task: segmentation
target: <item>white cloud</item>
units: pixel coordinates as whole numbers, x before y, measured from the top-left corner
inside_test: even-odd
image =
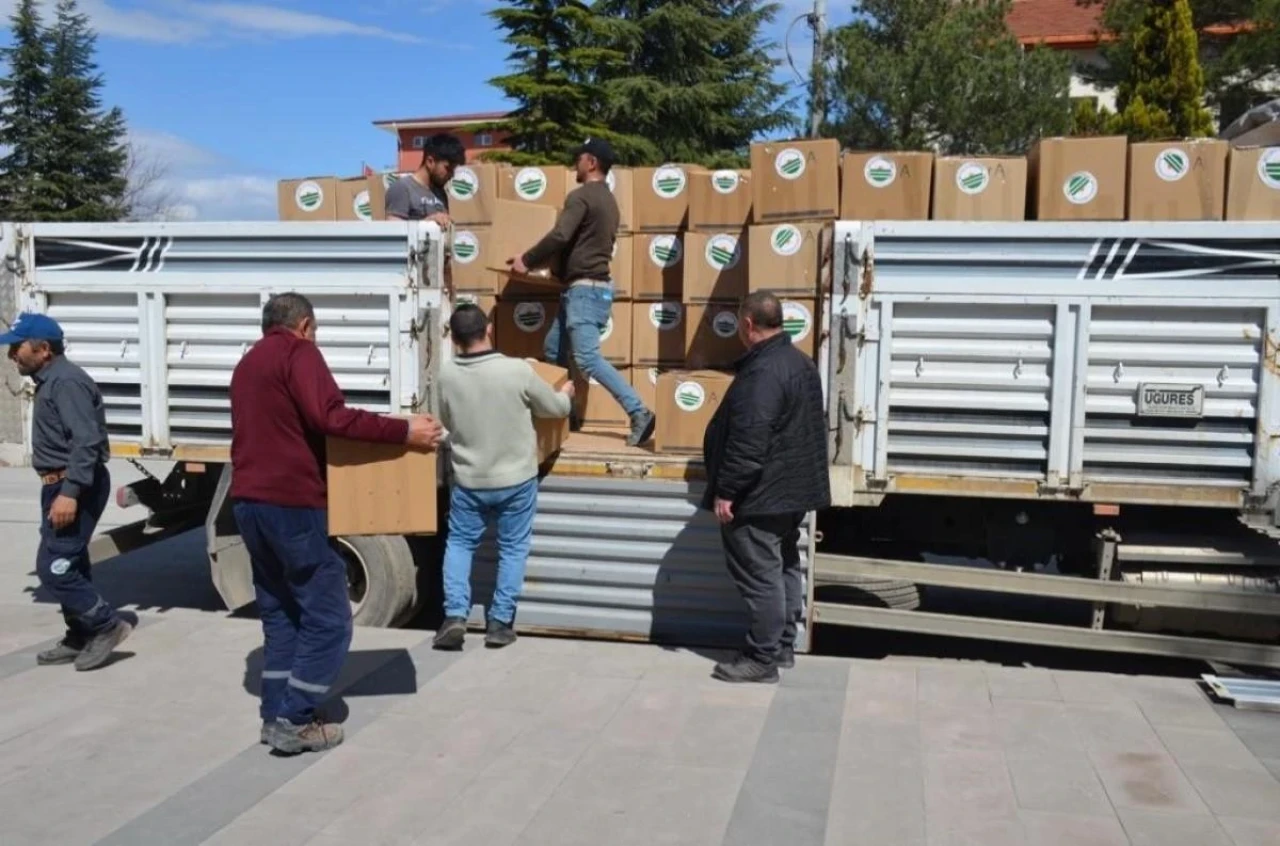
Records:
[[[276,180],[171,133],[142,129],[130,129],[128,140],[140,162],[140,169],[149,185],[142,193],[140,205],[145,208],[162,210],[162,216],[169,220],[268,220],[276,218]]]
[[[414,43],[422,41],[419,37],[332,17],[257,4],[225,3],[191,3],[183,3],[179,8],[194,18],[225,26],[247,34],[262,34],[286,38],[346,36],[360,36]]]

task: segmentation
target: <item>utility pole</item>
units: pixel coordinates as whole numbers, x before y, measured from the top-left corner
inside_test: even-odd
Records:
[[[813,10],[809,17],[809,23],[813,32],[813,46],[810,79],[810,118],[809,137],[818,138],[825,113],[825,56],[824,52],[827,27],[827,0],[814,0]]]

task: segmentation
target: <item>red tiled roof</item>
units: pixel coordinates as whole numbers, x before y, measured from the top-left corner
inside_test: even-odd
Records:
[[[1104,6],[1103,2],[1084,3],[1079,0],[1015,0],[1007,20],[1011,30],[1022,43],[1043,43],[1047,45],[1064,47],[1093,45],[1099,41],[1100,20]]]
[[[375,126],[383,127],[398,126],[411,127],[415,125],[448,126],[457,126],[501,120],[509,115],[508,111],[483,112],[378,120],[373,122]]]

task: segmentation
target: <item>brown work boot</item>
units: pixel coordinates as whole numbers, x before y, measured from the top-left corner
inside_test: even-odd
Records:
[[[267,739],[270,746],[278,752],[291,755],[306,752],[317,752],[331,749],[341,744],[344,739],[344,732],[341,725],[334,723],[325,723],[318,719],[300,727],[280,717]]]

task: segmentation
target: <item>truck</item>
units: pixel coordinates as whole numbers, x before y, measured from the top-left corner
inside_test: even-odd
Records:
[[[876,222],[841,220],[830,226],[820,299],[818,362],[826,396],[833,507],[806,519],[801,546],[808,598],[799,649],[808,649],[817,626],[851,627],[1280,667],[1277,504],[1280,499],[1280,223]],[[444,233],[432,223],[5,224],[0,234],[5,296],[61,321],[69,352],[103,387],[114,456],[136,463],[146,475],[118,491],[119,504],[144,508],[146,517],[94,539],[95,562],[200,527],[205,532],[212,582],[228,609],[253,601],[249,564],[229,512],[229,376],[258,334],[261,306],[272,293],[300,290],[318,307],[319,344],[350,404],[379,413],[433,412],[438,406],[436,372],[450,355]],[[539,503],[518,631],[712,645],[735,643],[745,626],[745,610],[723,567],[717,526],[698,505],[705,475],[699,459],[622,446],[620,439],[579,431],[541,472]],[[353,612],[360,625],[403,625],[429,599],[441,552],[438,537],[346,536],[331,539],[347,563]],[[493,580],[494,550],[488,544],[476,565],[476,624]],[[991,598],[982,611],[933,607],[955,592]],[[1050,623],[1020,614],[1017,596],[1063,609]],[[30,395],[18,396],[21,418],[29,423]]]

